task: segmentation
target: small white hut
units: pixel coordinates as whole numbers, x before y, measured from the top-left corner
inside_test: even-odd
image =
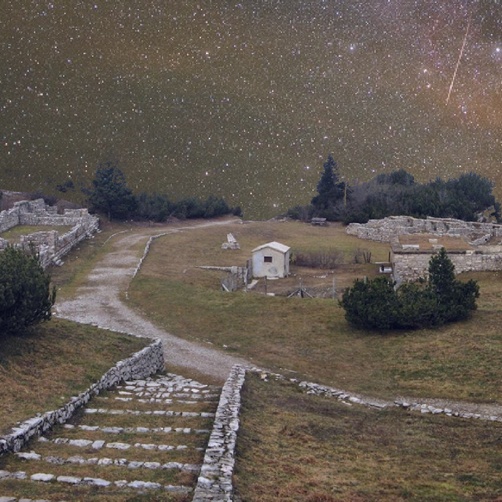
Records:
[[[252,257],[253,277],[283,278],[289,275],[290,247],[274,241],[260,246],[252,250]]]

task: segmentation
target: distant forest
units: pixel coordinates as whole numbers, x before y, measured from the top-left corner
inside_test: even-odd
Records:
[[[80,187],[81,191],[87,196],[87,205],[91,211],[103,213],[111,220],[123,220],[130,219],[162,222],[171,217],[180,219],[203,218],[210,218],[230,214],[242,216],[240,207],[231,208],[224,199],[211,195],[205,199],[201,199],[194,197],[189,197],[176,201],[171,200],[167,195],[159,193],[141,193],[137,195],[128,187],[124,173],[113,163],[108,162],[98,166],[91,187]],[[56,186],[57,190],[63,193],[75,191],[76,187],[71,179]]]
[[[307,221],[314,217],[325,218],[329,221],[341,221],[347,224],[354,222],[364,223],[371,219],[379,219],[394,215],[405,215],[420,218],[429,217],[452,218],[468,221],[501,221],[501,207],[492,193],[493,182],[473,172],[461,175],[457,178],[446,180],[439,178],[424,184],[417,183],[412,175],[402,169],[394,172],[380,174],[368,182],[352,185],[340,181],[337,165],[331,154],[323,165],[324,169],[317,186],[317,194],[307,206],[296,206],[288,210],[287,217]]]

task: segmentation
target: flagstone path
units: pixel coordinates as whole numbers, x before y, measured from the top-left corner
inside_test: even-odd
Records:
[[[29,448],[18,453],[0,458],[0,502],[39,500],[61,501],[90,500],[125,500],[145,494],[145,500],[173,500],[180,501],[191,500],[203,459],[221,389],[171,374],[129,382],[93,399],[71,422],[32,442]]]

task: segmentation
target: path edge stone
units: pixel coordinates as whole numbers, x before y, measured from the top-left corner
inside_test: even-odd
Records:
[[[211,433],[198,480],[194,493],[193,502],[212,501],[233,501],[233,484],[232,480],[235,462],[235,450],[239,425],[239,417],[241,405],[241,391],[246,375],[246,367],[239,365],[234,365],[231,370],[222,390],[214,421],[213,429]]]
[[[18,452],[29,440],[42,434],[57,424],[62,424],[69,420],[79,408],[87,403],[92,397],[124,380],[143,379],[164,369],[164,354],[161,340],[156,340],[148,346],[129,357],[118,362],[111,368],[96,382],[77,396],[72,397],[68,402],[58,409],[50,411],[27,420],[14,427],[11,433],[0,437],[0,456],[10,452]]]

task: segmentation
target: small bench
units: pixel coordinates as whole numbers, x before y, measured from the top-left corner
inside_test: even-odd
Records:
[[[325,218],[320,218],[316,217],[311,219],[311,224],[315,226],[326,226],[327,224],[327,219]]]

